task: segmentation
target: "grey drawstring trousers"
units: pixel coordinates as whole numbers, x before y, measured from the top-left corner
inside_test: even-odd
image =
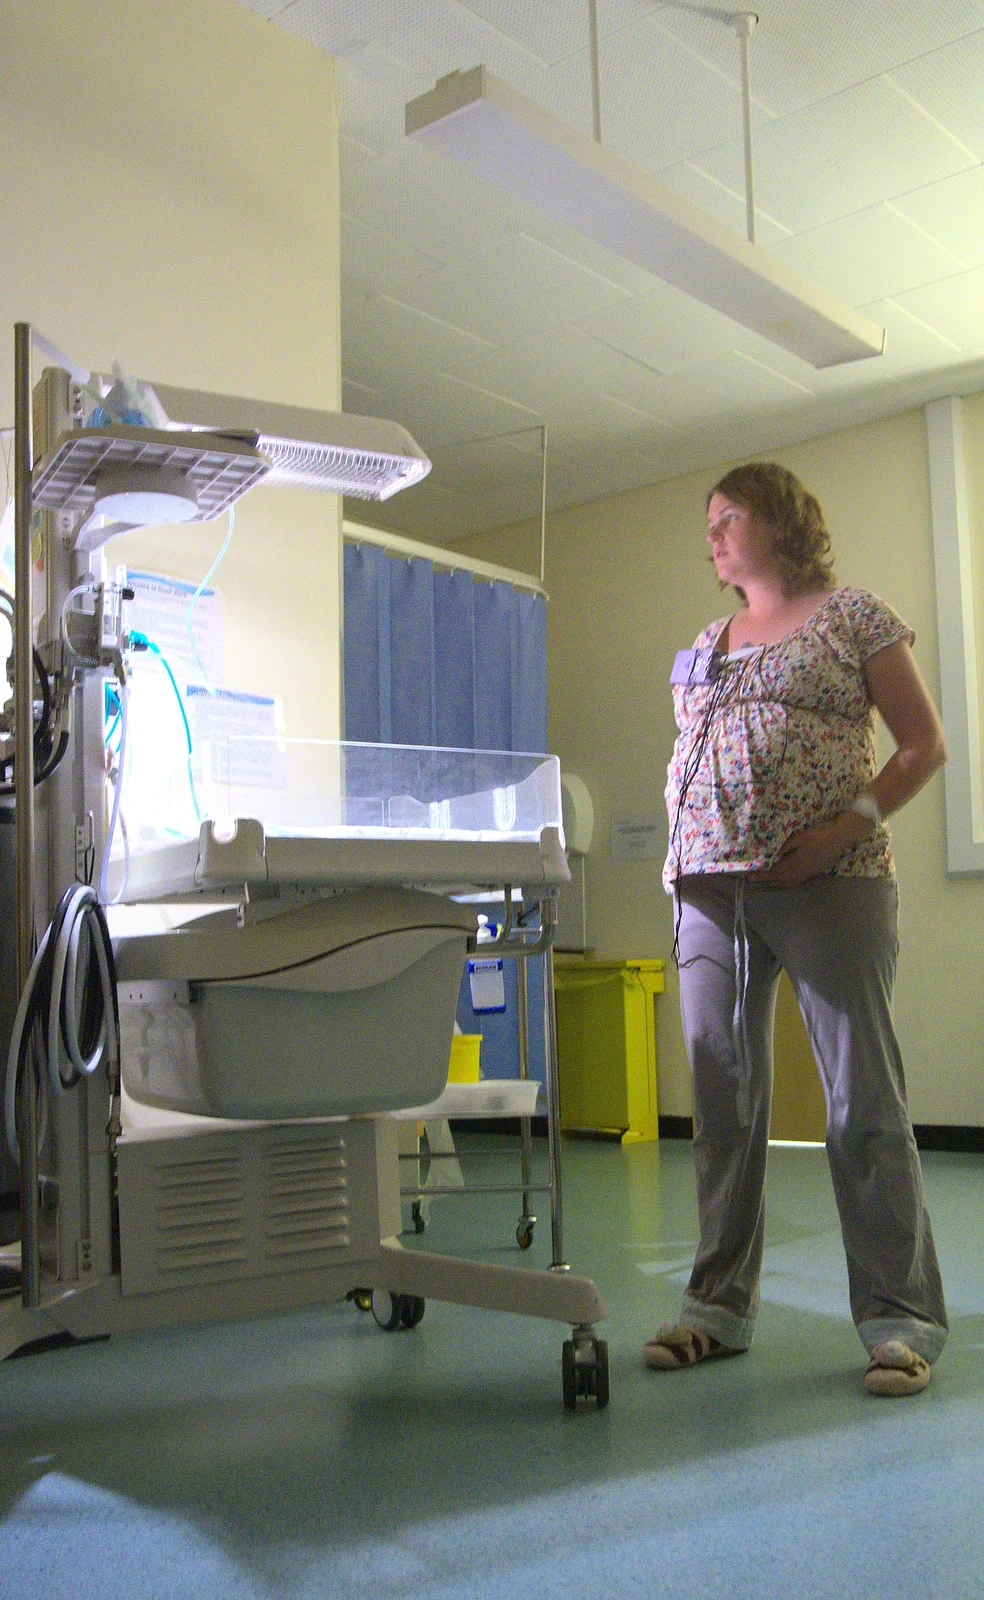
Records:
[[[899,1338],[932,1363],[943,1348],[948,1330],[941,1280],[906,1099],[902,1062],[890,1014],[897,955],[897,887],[894,879],[822,876],[794,889],[752,884],[737,874],[686,876],[680,883],[681,915],[679,934],[681,1011],[694,1088],[694,1152],[701,1237],[680,1320],[736,1350],[749,1346],[758,1307],[764,1228],[765,1174],[773,1072],[773,1025],[779,972],[784,968],[793,984],[821,1074],[827,1103],[826,1147],[847,1258],[851,1311],[862,1342],[869,1351],[888,1338]]]

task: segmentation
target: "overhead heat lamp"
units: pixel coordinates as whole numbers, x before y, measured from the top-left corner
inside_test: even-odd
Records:
[[[77,517],[76,547],[93,550],[119,532],[154,523],[204,522],[218,516],[256,484],[310,488],[381,501],[424,478],[432,463],[404,428],[388,420],[309,409],[154,384],[153,392],[168,420],[163,427],[120,422],[69,429],[49,442],[33,472],[33,504]],[[107,386],[110,380],[89,374],[89,390]]]
[[[406,133],[671,284],[819,369],[867,358],[884,352],[885,330],[785,266],[654,179],[550,113],[480,66],[441,78],[434,88],[406,105]]]

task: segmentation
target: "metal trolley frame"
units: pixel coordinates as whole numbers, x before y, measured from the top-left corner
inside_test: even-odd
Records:
[[[0,1358],[53,1337],[76,1339],[266,1313],[354,1298],[366,1283],[390,1304],[385,1326],[411,1328],[423,1312],[424,1297],[551,1319],[572,1329],[563,1347],[563,1396],[569,1409],[583,1396],[602,1408],[608,1401],[607,1347],[594,1330],[606,1309],[592,1281],[569,1272],[563,1253],[551,944],[556,923],[555,878],[535,870],[525,886],[530,903],[541,907],[540,932],[511,927],[511,890],[507,890],[507,920],[493,948],[512,959],[543,958],[553,1262],[548,1270],[508,1267],[401,1248],[398,1238],[400,1206],[394,1123],[388,1115],[254,1122],[201,1118],[177,1137],[155,1127],[131,1135],[121,1126],[119,1070],[105,1065],[53,1099],[42,1152],[38,1114],[39,1071],[31,1049],[16,1080],[21,1209],[20,1294],[0,1294]],[[14,733],[18,988],[24,992],[32,962],[35,921],[50,920],[58,896],[79,877],[80,803],[95,828],[84,841],[87,854],[103,848],[104,676],[66,664],[53,623],[88,557],[55,484],[36,507],[36,493],[57,450],[34,465],[33,347],[38,343],[56,363],[43,432],[50,441],[78,429],[70,382],[81,370],[23,322],[15,327],[15,500]],[[314,1259],[261,1254],[262,1232],[243,1222],[236,1260],[198,1247],[174,1276],[142,1244],[158,1230],[169,1184],[184,1183],[194,1165],[208,1173],[216,1163],[237,1168],[245,1218],[262,1216],[272,1172],[314,1163],[346,1191],[337,1243]],[[65,706],[74,708],[76,723],[67,758],[34,795],[32,546],[38,509],[44,547],[48,637],[39,642]],[[232,899],[250,879],[226,853],[240,848],[206,839],[188,842],[189,894],[217,885]],[[369,877],[359,877],[366,852],[354,843],[350,855],[359,860],[340,884],[394,882],[386,847],[376,847]],[[279,882],[303,885],[309,880],[288,868],[299,858],[293,841],[269,840],[261,872],[273,882],[273,860],[288,858]],[[452,880],[495,888],[511,870],[497,854],[497,870],[463,870]],[[530,1213],[530,1166],[523,1165],[524,1207]]]

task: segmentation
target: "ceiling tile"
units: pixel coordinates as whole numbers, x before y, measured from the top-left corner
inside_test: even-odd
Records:
[[[743,169],[738,187],[733,188],[688,162],[660,170],[658,180],[743,238],[747,236]],[[768,249],[774,241],[791,236],[791,231],[762,209],[760,202],[761,197],[755,193],[755,242]]]
[[[537,426],[539,419],[536,414],[502,396],[459,383],[447,375],[437,373],[412,379],[399,375],[389,385],[382,385],[373,400],[376,413],[405,425],[425,450],[458,443],[484,440],[522,428]]]
[[[801,112],[794,112],[757,130],[753,140],[754,192],[766,211],[797,233],[837,217],[856,213],[879,201],[945,177],[975,164],[967,152],[883,78],[856,85]],[[735,189],[742,185],[743,156],[741,142],[729,144],[701,158],[695,165]]]
[[[604,393],[647,414],[660,415],[652,397],[658,374],[640,361],[595,339],[573,324],[560,328],[553,324],[526,325],[516,331],[510,342],[495,350],[478,353],[459,363],[455,370],[461,376],[522,403],[551,423],[589,398]]]
[[[648,173],[742,135],[742,106],[739,81],[726,76],[670,34],[652,30],[645,16],[639,16],[634,27],[626,28],[602,40],[600,48],[600,89],[602,144]],[[593,133],[589,65],[586,56],[560,64],[550,74],[551,95],[574,110],[569,119],[586,133]],[[752,114],[757,123],[767,114],[756,106]]]
[[[588,14],[586,6],[542,3],[530,5],[529,0],[449,0],[461,11],[548,66],[575,54],[587,55],[589,44]],[[603,41],[638,21],[641,0],[606,0],[598,10],[599,38]],[[656,5],[650,4],[647,9],[654,10]]]
[[[974,36],[892,69],[891,77],[957,139],[970,148],[980,160],[984,157],[984,25]]]
[[[280,20],[280,16],[291,4],[293,0],[240,0],[246,7],[269,20]]]
[[[486,494],[491,491],[523,489],[525,495],[532,489],[539,495],[542,478],[541,430],[536,429],[458,444],[435,446],[431,452],[432,464],[431,478],[436,482],[458,485],[463,492]]]
[[[632,294],[645,293],[653,284],[653,275],[642,267],[616,254],[570,227],[549,217],[546,213],[540,213],[524,230],[529,236],[549,246],[586,270],[595,274]]]
[[[664,439],[669,431],[657,417],[620,405],[609,397],[600,394],[597,399],[589,398],[570,408],[548,435],[549,456],[567,456],[582,450],[589,452],[599,448],[631,450],[636,453],[648,453]]]
[[[539,94],[546,78],[546,62],[503,31],[490,27],[472,8],[455,0],[297,0],[283,18],[283,24],[338,56],[342,55],[378,85],[411,97],[432,86],[438,77],[454,70],[482,62],[526,93]]]
[[[377,159],[378,152],[342,131],[339,132],[339,159],[340,171],[348,176],[361,167]]]
[[[737,401],[748,413],[768,411],[781,407],[794,408],[812,395],[806,385],[774,367],[747,357],[738,351],[730,349],[711,358],[681,369],[660,381],[665,394],[665,410],[672,428],[693,423],[719,422],[733,413]]]
[[[476,254],[496,240],[523,230],[528,220],[535,221],[536,213],[504,193],[494,190],[457,164],[408,140],[397,150],[352,172],[341,171],[342,207],[346,213],[367,218],[398,243],[447,262]]]
[[[391,25],[398,0],[338,0],[328,4],[322,0],[290,0],[289,4],[280,6],[276,20],[279,25],[332,55],[343,56],[370,43]]]
[[[499,343],[514,333],[518,319],[526,318],[535,305],[538,318],[552,323],[572,319],[628,298],[628,291],[526,233],[517,233],[459,264],[442,270],[408,288],[403,297],[409,305],[439,315]]]
[[[403,146],[405,139],[405,100],[403,95],[382,87],[344,58],[336,57],[335,64],[337,101],[341,134],[379,155]]]
[[[984,166],[979,166],[895,199],[893,205],[941,245],[955,254],[968,267],[984,265]]]
[[[778,116],[832,96],[841,90],[982,28],[982,11],[974,0],[828,0],[807,5],[801,0],[755,0],[759,21],[749,41],[749,72],[752,95]],[[698,5],[667,6],[653,20],[650,27],[679,36],[738,82],[740,69],[735,28],[708,15]]]
[[[895,294],[956,272],[965,264],[911,223],[890,204],[884,203],[851,216],[842,218],[774,244],[770,254],[854,307],[880,296]]]
[[[581,320],[578,326],[593,337],[661,373],[669,372],[731,348],[746,336],[745,330],[724,316],[669,285],[658,283],[654,289],[615,308]]]
[[[491,42],[495,38],[508,43],[513,48],[531,57],[543,68],[575,52],[587,50],[588,34],[586,15],[576,16],[571,8],[546,4],[530,5],[522,0],[457,0],[457,9],[466,14],[482,35]]]
[[[954,359],[959,353],[959,347],[951,340],[930,326],[899,300],[885,299],[859,308],[868,316],[885,326],[887,334],[885,359],[897,370],[913,371],[927,365],[936,365]]]
[[[373,403],[378,394],[378,390],[369,385],[362,384],[350,379],[342,378],[342,403],[345,411],[361,415],[372,414]]]
[[[476,503],[475,498],[433,482],[430,476],[382,504],[351,499],[345,502],[344,513],[365,525],[379,527],[423,539],[453,539],[480,530],[482,505]]]
[[[440,263],[433,258],[395,243],[377,230],[344,213],[341,220],[341,274],[365,296],[382,295],[438,269]]]
[[[965,353],[984,343],[984,266],[895,297],[898,304]]]
[[[347,317],[343,331],[343,368],[345,376],[381,388],[392,382],[396,375],[407,375],[416,370],[426,373],[437,372],[470,353],[494,348],[488,342],[412,309],[385,295],[358,305]]]

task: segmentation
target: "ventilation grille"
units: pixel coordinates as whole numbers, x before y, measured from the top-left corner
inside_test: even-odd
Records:
[[[271,486],[281,485],[338,492],[364,499],[381,500],[425,476],[431,465],[426,458],[341,446],[297,443],[261,435],[258,441],[258,449],[271,469],[266,481]]]
[[[247,1221],[242,1157],[231,1153],[225,1157],[164,1163],[157,1169],[155,1189],[157,1220],[155,1251],[157,1270],[163,1279],[220,1268],[237,1268],[247,1260]]]
[[[347,1122],[266,1125],[192,1137],[121,1141],[117,1152],[120,1205],[121,1275],[124,1295],[322,1269],[354,1258],[378,1246],[378,1207],[375,1197],[375,1148],[371,1125]]]
[[[349,1243],[347,1175],[343,1141],[339,1138],[328,1148],[313,1129],[311,1137],[271,1138],[266,1167],[267,1195],[265,1237],[267,1260],[278,1262],[342,1248]]]
[[[107,467],[173,468],[189,474],[198,503],[197,521],[212,520],[268,473],[268,464],[250,444],[203,433],[158,431],[140,427],[120,425],[109,428],[84,428],[60,436],[51,454],[35,468],[32,487],[35,504],[50,509],[80,513],[89,511],[94,503],[99,469]]]

